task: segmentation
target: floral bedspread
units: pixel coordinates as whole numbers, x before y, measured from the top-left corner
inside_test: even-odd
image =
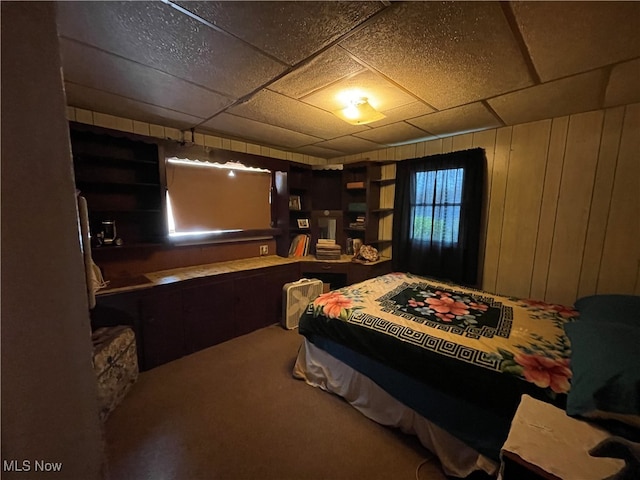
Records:
[[[550,398],[569,392],[571,373],[569,364],[570,346],[562,325],[577,316],[577,312],[564,306],[523,299],[505,297],[404,273],[393,273],[321,295],[309,305],[300,322],[300,333],[325,336],[397,367],[409,368],[410,372],[419,376],[440,364],[431,362],[440,358],[452,360],[520,379],[542,389]]]

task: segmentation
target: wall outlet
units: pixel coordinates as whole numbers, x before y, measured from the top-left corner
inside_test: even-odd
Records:
[[[268,245],[261,245],[260,248],[260,255],[268,255]]]

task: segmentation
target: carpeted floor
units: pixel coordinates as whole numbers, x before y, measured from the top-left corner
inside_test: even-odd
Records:
[[[296,330],[288,331],[274,325],[213,347],[143,373],[124,401],[105,423],[110,480],[164,480],[255,479],[266,480],[347,479],[442,480],[446,478],[440,469],[437,460],[412,437],[374,423],[338,397],[307,385],[290,374],[301,339]]]

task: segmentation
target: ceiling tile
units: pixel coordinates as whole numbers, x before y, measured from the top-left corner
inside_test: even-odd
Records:
[[[327,85],[347,76],[362,71],[364,67],[355,61],[342,49],[334,46],[316,57],[310,62],[288,74],[269,86],[270,89],[293,98],[299,98]]]
[[[607,107],[640,102],[640,58],[632,61],[617,65],[613,69],[610,75],[605,97],[605,107]]]
[[[570,75],[640,56],[640,2],[612,2],[510,2],[517,23],[537,71],[543,81]]]
[[[323,158],[331,158],[343,155],[344,153],[340,151],[327,148],[319,147],[315,145],[309,145],[296,148],[296,152]]]
[[[502,123],[481,103],[475,103],[443,111],[408,120],[408,122],[426,131],[438,136],[447,136],[492,128],[502,127]]]
[[[374,150],[385,147],[384,146],[367,140],[351,136],[347,136],[317,143],[313,146],[337,150],[346,154],[356,153]]]
[[[438,110],[486,98],[532,84],[527,67],[502,10],[498,2],[405,2],[393,6],[371,24],[340,44],[350,52],[404,87]]]
[[[302,98],[302,101],[330,112],[344,108],[346,104],[340,99],[340,94],[346,92],[357,92],[357,96],[368,98],[370,104],[379,112],[416,102],[415,98],[373,72],[366,70],[355,75],[337,82]]]
[[[388,110],[382,112],[386,117],[369,125],[381,126],[425,115],[426,114],[436,112],[434,110],[423,103],[419,101],[415,101],[415,102]]]
[[[392,124],[371,129],[367,131],[354,134],[354,136],[375,142],[379,144],[390,145],[406,143],[410,141],[422,141],[434,139],[436,137],[412,125],[402,122]]]
[[[182,130],[188,129],[201,122],[202,119],[179,112],[139,102],[105,92],[70,83],[65,83],[65,92],[68,105],[93,111],[112,115],[134,120],[168,126]]]
[[[551,82],[501,96],[488,101],[489,105],[507,124],[511,125],[555,117],[597,109],[601,107],[600,102],[606,78],[606,72],[602,69]]]
[[[213,133],[221,133],[242,139],[246,139],[259,142],[264,145],[273,145],[282,147],[293,148],[315,143],[322,139],[274,126],[226,113],[222,113],[199,126],[197,130],[209,130]]]
[[[328,139],[342,136],[367,129],[368,127],[351,125],[336,117],[332,114],[320,109],[268,90],[263,90],[248,101],[242,104],[229,109],[229,113],[265,123],[278,126],[324,139]]]
[[[208,21],[288,64],[293,65],[331,43],[383,8],[382,2],[326,2],[322,1],[282,2],[249,1],[231,2],[196,2],[186,1],[177,3]]]
[[[207,118],[232,103],[231,99],[180,79],[176,77],[88,46],[61,38],[60,42],[65,80],[70,82],[153,105],[181,112],[201,118]]]
[[[62,37],[72,38],[94,46],[235,98],[241,97],[261,86],[273,77],[287,69],[284,65],[260,53],[256,49],[233,37],[217,32],[169,6],[161,2],[58,2],[58,14],[59,32]]]

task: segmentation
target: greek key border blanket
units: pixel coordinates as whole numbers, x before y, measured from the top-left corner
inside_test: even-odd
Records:
[[[572,308],[532,300],[501,296],[406,273],[392,273],[321,295],[310,304],[300,320],[300,333],[307,336],[319,335],[335,341],[420,379],[432,379],[438,376],[456,375],[459,370],[450,361],[475,367],[459,377],[459,381],[468,377],[470,383],[479,378],[494,380],[499,377],[487,376],[487,370],[504,378],[511,377],[505,382],[512,384],[514,379],[528,384],[526,390],[537,389],[552,398],[559,394],[566,394],[570,387],[571,371],[569,367],[570,345],[563,328],[564,323],[572,320],[578,315]],[[455,383],[451,380],[438,380],[442,383]]]

